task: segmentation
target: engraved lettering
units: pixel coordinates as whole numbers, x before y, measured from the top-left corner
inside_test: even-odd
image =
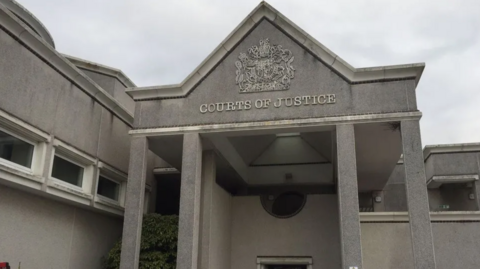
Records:
[[[302,103],[301,97],[299,96],[298,96],[294,98],[294,105],[296,106],[300,106]]]
[[[200,112],[203,114],[207,112],[208,111],[207,108],[207,104],[202,104],[200,107]]]
[[[238,109],[239,110],[243,110],[244,101],[238,101],[236,102],[235,103],[235,104]]]
[[[262,107],[267,108],[269,107],[271,103],[271,99],[265,99],[264,102],[264,106]]]
[[[251,108],[251,100],[247,100],[246,102],[245,100],[245,110],[250,110]]]
[[[302,96],[302,100],[305,102],[302,104],[306,105],[310,105],[309,100],[310,102],[311,96]]]
[[[287,98],[285,98],[285,104],[287,107],[291,107],[293,104],[293,98],[289,97]]]
[[[238,111],[249,110],[253,108],[260,109],[268,109],[272,107],[278,108],[283,106],[288,107],[296,106],[295,107],[300,106],[334,104],[336,103],[336,94],[322,94],[318,95],[306,95],[302,96],[282,97],[276,97],[274,100],[270,99],[261,99],[240,101],[226,102],[210,103],[202,104],[198,107],[201,114],[227,111]]]
[[[263,101],[261,99],[257,99],[255,102],[255,106],[258,110],[259,109],[263,107]]]
[[[285,98],[278,98],[276,102],[274,103],[274,107],[278,108],[279,107],[282,105],[282,100]]]
[[[222,112],[224,109],[224,103],[216,103],[216,111],[218,112]]]
[[[227,109],[225,110],[230,111],[235,111],[235,103],[231,102],[227,102]]]
[[[212,103],[208,105],[208,112],[212,113],[215,112],[216,107],[215,104]]]
[[[326,103],[326,96],[324,95],[319,95],[318,98],[318,103],[322,105]],[[323,101],[322,99],[323,97]]]
[[[336,99],[335,94],[328,94],[328,102],[326,103],[331,104],[332,104],[336,103]]]

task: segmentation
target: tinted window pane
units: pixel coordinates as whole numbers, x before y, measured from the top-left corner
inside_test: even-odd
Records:
[[[101,195],[108,198],[115,200],[118,200],[119,188],[119,184],[115,182],[101,176],[100,175],[98,185],[97,194]]]
[[[0,158],[7,160],[12,162],[26,167],[31,168],[32,158],[33,154],[34,146],[30,144],[8,134],[0,131]]]
[[[74,185],[82,187],[83,170],[85,170],[81,167],[57,156],[55,156],[53,165],[52,176],[53,177]]]
[[[273,214],[282,217],[287,217],[295,214],[302,209],[306,197],[302,194],[293,192],[287,192],[289,193],[284,193],[278,196],[275,200],[273,204],[271,209]]]

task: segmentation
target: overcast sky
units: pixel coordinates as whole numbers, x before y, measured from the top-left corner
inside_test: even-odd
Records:
[[[417,90],[419,107],[424,115],[421,122],[422,126],[423,144],[480,142],[480,0],[405,0],[399,1],[327,0],[270,0],[269,3],[303,29],[338,55],[355,67],[364,67],[425,62],[426,68]],[[121,69],[139,86],[149,86],[179,83],[259,4],[257,0],[56,0],[17,0],[41,20],[50,31],[60,52]]]

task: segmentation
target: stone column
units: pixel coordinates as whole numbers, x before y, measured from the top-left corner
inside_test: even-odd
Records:
[[[143,216],[144,197],[146,178],[146,173],[148,146],[148,141],[146,137],[135,137],[131,138],[130,157],[128,176],[126,196],[124,220],[121,255],[120,269],[139,269],[139,260],[141,236]]]
[[[178,245],[177,258],[177,269],[197,269],[198,265],[200,213],[201,182],[202,148],[200,136],[196,133],[184,134],[182,163],[181,174],[181,189],[179,223]]]
[[[337,143],[338,187],[338,201],[339,211],[342,266],[343,269],[355,268],[362,269],[362,252],[360,228],[357,174],[355,144],[354,127],[351,123],[346,125],[337,125],[336,129]]]
[[[475,180],[473,184],[472,191],[474,193],[476,206],[476,210],[479,211],[480,211],[480,182],[479,180]],[[480,180],[480,153],[477,153],[476,155],[477,173],[477,174]]]
[[[405,174],[407,200],[409,215],[409,219],[414,262],[414,268],[419,269],[432,269],[436,268],[431,222],[430,217],[429,206],[424,163],[419,122],[418,120],[407,120],[401,122],[401,132],[403,147],[403,154]]]
[[[216,182],[216,172],[215,153],[212,151],[205,151],[203,155],[202,166],[202,178],[201,217],[201,231],[200,244],[201,250],[199,254],[200,256],[200,265],[199,265],[201,269],[211,269],[211,253],[210,251],[211,247],[211,241],[210,243],[212,229],[211,224],[212,213],[213,205],[213,189]]]

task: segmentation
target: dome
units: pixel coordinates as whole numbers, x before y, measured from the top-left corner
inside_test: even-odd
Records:
[[[2,4],[10,10],[14,14],[41,38],[46,42],[53,47],[55,47],[54,41],[46,27],[31,13],[25,8],[15,0],[0,0],[0,4]]]

